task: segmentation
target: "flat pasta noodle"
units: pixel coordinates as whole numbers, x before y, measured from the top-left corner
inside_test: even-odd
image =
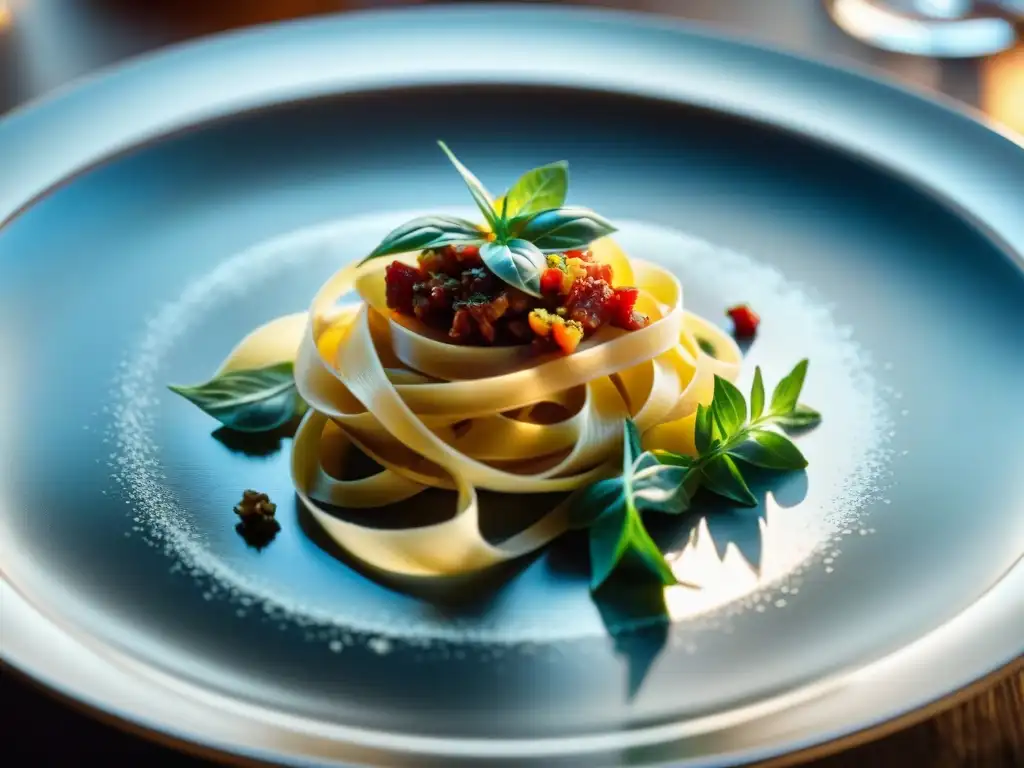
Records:
[[[256,329],[234,349],[217,373],[293,360],[298,391],[310,406],[295,435],[291,464],[296,493],[311,515],[336,543],[363,564],[398,577],[431,578],[472,573],[535,551],[567,531],[568,498],[520,532],[497,544],[482,535],[479,490],[519,494],[575,491],[618,471],[624,418],[635,420],[646,449],[660,448],[693,454],[695,408],[711,402],[715,374],[735,382],[742,358],[734,340],[705,319],[684,310],[682,288],[675,275],[652,263],[629,259],[609,237],[591,245],[595,258],[611,265],[617,282],[639,288],[638,310],[651,317],[648,327],[630,332],[605,327],[583,341],[572,355],[530,353],[528,347],[478,347],[455,345],[411,319],[388,311],[384,299],[384,260],[343,267],[321,287],[308,312],[285,316]],[[442,522],[402,528],[371,527],[338,518],[329,508],[376,508],[406,500],[431,487],[456,491],[455,514]],[[342,481],[327,472],[325,466],[342,466],[354,447],[373,459],[383,469],[367,477]],[[716,354],[708,356],[697,339],[710,343]],[[338,303],[353,291],[359,303]],[[410,263],[416,254],[395,257]]]

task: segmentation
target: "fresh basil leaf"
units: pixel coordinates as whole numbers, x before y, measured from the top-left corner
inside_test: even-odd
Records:
[[[758,365],[755,370],[750,399],[750,418],[753,422],[760,418],[763,413],[765,401],[765,390],[761,371]]]
[[[575,494],[570,503],[568,514],[569,527],[576,530],[588,528],[601,516],[614,510],[624,504],[624,488],[621,478],[610,478],[598,482],[583,489]]]
[[[734,461],[727,455],[719,455],[706,462],[701,469],[704,481],[704,486],[709,490],[719,495],[746,506],[756,506],[757,502],[743,478]]]
[[[678,514],[688,509],[690,497],[680,490],[688,471],[685,467],[659,464],[652,454],[646,453],[640,458],[649,457],[652,465],[638,469],[632,477],[631,487],[634,506],[639,512],[652,511],[670,514]]]
[[[670,585],[678,582],[664,557],[644,527],[639,515],[627,505],[622,505],[613,512],[600,516],[590,529],[591,590],[596,592],[627,557],[640,564],[656,575],[663,584]]]
[[[378,257],[439,247],[455,243],[482,242],[480,229],[470,221],[458,217],[438,215],[416,218],[392,230],[370,254],[364,259],[362,263]]]
[[[703,480],[703,473],[694,468],[693,470],[688,472],[684,478],[680,488],[680,492],[685,495],[688,504],[694,497],[699,488],[702,484]]]
[[[494,207],[493,198],[474,174],[463,164],[459,160],[443,141],[437,141],[440,147],[462,177],[479,209],[494,233],[498,234],[502,226]]]
[[[624,449],[623,453],[624,473],[632,473],[634,464],[643,453],[642,440],[641,436],[635,422],[631,419],[627,418],[624,423]]]
[[[652,452],[654,456],[660,463],[688,468],[694,464],[694,458],[685,455],[659,449]]]
[[[712,411],[721,433],[722,439],[728,439],[737,433],[742,427],[746,421],[747,416],[745,399],[739,389],[726,379],[715,374],[714,383],[714,391],[712,403]]]
[[[287,423],[306,409],[295,385],[292,362],[285,362],[258,369],[229,372],[198,386],[170,386],[169,389],[187,399],[228,428],[242,432],[260,432],[274,430]]]
[[[529,170],[521,176],[506,194],[507,209],[506,217],[535,213],[544,210],[559,208],[564,205],[568,187],[568,162],[560,161]]]
[[[728,451],[729,455],[758,467],[780,470],[797,470],[807,466],[807,461],[795,444],[788,438],[778,433],[766,430],[754,429],[748,433],[748,440]]]
[[[596,590],[604,583],[619,564],[629,547],[631,530],[628,521],[629,516],[625,503],[597,518],[589,530],[589,544],[591,575],[591,589]]]
[[[615,227],[598,214],[588,209],[576,207],[562,207],[514,217],[509,223],[508,228],[511,234],[530,241],[542,250],[557,252],[581,248],[600,238],[616,231]]]
[[[660,549],[650,536],[638,515],[634,514],[629,517],[629,548],[625,555],[640,563],[649,571],[656,576],[663,586],[671,586],[677,584],[678,580],[666,560]]]
[[[515,239],[505,244],[490,241],[480,247],[480,256],[486,267],[496,276],[507,284],[535,297],[541,297],[540,286],[540,275],[546,265],[544,254],[527,241]]]
[[[820,413],[806,405],[802,404],[798,404],[791,412],[773,418],[774,423],[788,429],[807,429],[818,425],[822,418]]]
[[[802,390],[808,367],[808,360],[804,359],[796,365],[792,371],[786,377],[781,380],[773,392],[771,404],[771,414],[778,415],[789,413],[794,410],[797,405],[800,394]]]
[[[710,449],[712,442],[714,429],[711,408],[698,403],[695,420],[695,445],[699,454],[703,455]]]

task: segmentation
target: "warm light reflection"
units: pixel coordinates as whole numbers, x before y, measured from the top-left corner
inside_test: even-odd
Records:
[[[1016,34],[1012,23],[999,16],[969,16],[965,18],[930,20],[888,9],[868,0],[833,0],[830,8],[833,19],[845,31],[856,38],[893,51],[926,56],[977,56],[1003,50],[1014,44]],[[955,14],[942,12],[942,18]]]
[[[0,0],[0,31],[2,31],[11,25],[13,21],[13,15],[11,9],[7,0]]]
[[[673,621],[694,617],[746,598],[758,603],[775,604],[777,598],[763,588],[802,569],[809,559],[828,539],[828,533],[818,526],[797,523],[793,509],[781,509],[770,493],[765,501],[764,518],[757,523],[760,535],[759,562],[751,564],[733,541],[717,544],[706,520],[702,519],[684,548],[668,558],[674,573],[681,581],[699,585],[700,589],[678,586],[665,589],[665,601],[669,615]]]
[[[981,109],[994,120],[1024,135],[1024,43],[1011,50],[985,60],[982,64],[981,77]]]

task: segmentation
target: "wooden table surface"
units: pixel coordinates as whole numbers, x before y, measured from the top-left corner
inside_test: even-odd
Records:
[[[371,7],[426,4],[425,0],[49,0],[0,0],[0,113],[97,68],[176,41],[272,20]],[[871,67],[913,86],[940,91],[986,113],[992,119],[1024,134],[1024,46],[984,60],[936,61],[902,56],[874,50],[847,37],[832,25],[820,3],[813,0],[583,0],[588,5],[620,6],[709,22],[779,46],[857,67]],[[813,768],[948,768],[1024,768],[1024,670],[1019,666],[949,710],[878,740],[812,763]],[[4,711],[0,755],[14,755],[16,766],[82,766],[118,760],[136,766],[160,765],[197,768],[211,764],[155,745],[101,724],[42,693],[6,669],[0,682],[0,698]]]

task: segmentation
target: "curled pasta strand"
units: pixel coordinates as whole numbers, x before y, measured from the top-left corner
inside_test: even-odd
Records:
[[[594,256],[612,265],[615,275],[639,289],[638,307],[652,319],[647,327],[630,333],[606,328],[584,341],[573,355],[531,356],[525,347],[471,347],[450,344],[408,318],[391,314],[384,303],[382,263],[344,267],[323,285],[307,313],[286,316],[261,327],[240,343],[221,367],[221,372],[294,360],[296,386],[310,407],[296,433],[292,455],[292,477],[301,502],[335,542],[363,563],[396,576],[430,578],[470,573],[522,556],[543,546],[566,531],[567,503],[562,502],[536,522],[501,543],[491,543],[481,534],[478,489],[517,494],[574,491],[610,474],[618,464],[623,419],[634,418],[646,446],[693,453],[693,423],[697,405],[711,401],[715,374],[734,381],[739,373],[740,352],[732,338],[706,320],[684,310],[682,288],[674,275],[655,264],[630,259],[607,237],[593,245]],[[401,528],[367,526],[338,518],[331,508],[377,508],[406,500],[431,487],[456,491],[454,515],[440,522]],[[324,467],[337,466],[356,448],[382,466],[378,473],[354,481],[332,477]],[[338,303],[354,291],[360,303]],[[701,340],[714,347],[715,356],[704,353]]]

